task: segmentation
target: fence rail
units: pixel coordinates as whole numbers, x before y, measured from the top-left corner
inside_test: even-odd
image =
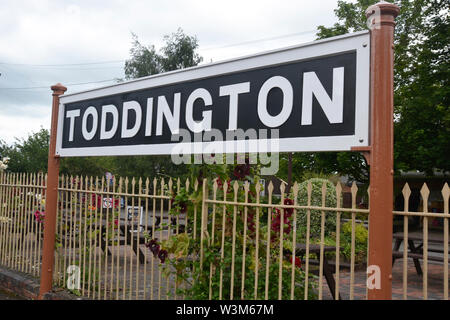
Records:
[[[363,299],[367,296],[365,269],[367,265],[368,232],[367,225],[369,209],[357,207],[357,195],[367,197],[366,190],[359,190],[355,183],[350,187],[351,206],[343,207],[343,186],[319,179],[294,184],[289,193],[281,186],[281,197],[275,196],[272,183],[266,191],[262,185],[243,180],[224,182],[219,179],[190,181],[124,178],[111,181],[96,177],[61,176],[59,182],[54,285],[70,289],[73,293],[92,299]],[[428,212],[429,189],[425,184],[419,194],[423,203],[420,213],[409,208],[411,192],[407,183],[403,189],[403,208],[392,213],[401,220],[402,232],[394,234],[393,298],[415,298],[407,288],[417,285],[419,276],[423,298],[448,298],[448,249],[449,187],[446,183],[442,190],[443,212]],[[42,243],[46,180],[45,174],[1,173],[0,181],[0,265],[39,277]],[[410,229],[410,217],[422,219],[419,226],[421,238]],[[430,230],[429,221],[443,221],[441,231]],[[423,273],[415,275],[414,267]],[[395,264],[397,258],[403,262]]]
[[[9,173],[0,175],[0,265],[36,276],[40,275],[40,266],[42,245],[43,231],[42,225],[39,221],[41,218],[40,213],[44,211],[45,199],[46,175],[42,174],[23,174],[25,173],[13,174]]]

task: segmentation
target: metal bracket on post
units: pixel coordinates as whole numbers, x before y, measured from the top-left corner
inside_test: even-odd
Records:
[[[364,157],[366,161],[369,166],[371,165],[371,152],[372,148],[369,146],[365,147],[361,147],[355,146],[356,147],[351,147],[351,151],[358,152],[360,152]]]

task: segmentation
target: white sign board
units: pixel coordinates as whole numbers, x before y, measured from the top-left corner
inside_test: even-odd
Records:
[[[216,63],[204,64],[196,67],[155,75],[96,89],[60,96],[56,154],[62,157],[81,156],[188,154],[318,151],[342,151],[369,145],[370,36],[368,31],[346,35]]]

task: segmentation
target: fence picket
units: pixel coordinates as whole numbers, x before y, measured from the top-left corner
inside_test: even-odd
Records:
[[[351,216],[352,231],[351,234],[351,258],[350,281],[350,300],[354,300],[354,294],[355,272],[355,242],[356,216],[356,212],[352,211]],[[358,189],[355,182],[353,182],[352,185],[351,189],[352,205],[352,209],[356,209],[356,198]]]
[[[428,300],[428,217],[424,215],[423,222],[423,294],[424,300]],[[428,213],[428,200],[430,192],[425,182],[420,191],[422,197],[423,209],[423,213]]]
[[[448,281],[449,283],[448,274],[448,258],[449,248],[448,244],[449,240],[449,225],[447,216],[444,220],[444,276],[444,300],[448,300],[449,297],[448,292]],[[442,194],[444,205],[444,214],[449,214],[449,206],[450,190],[449,186],[446,182],[442,190]]]
[[[305,258],[306,262],[305,271],[305,285],[304,300],[308,300],[309,282],[309,264],[310,242],[310,230],[311,216],[311,212],[309,208],[307,210],[307,220],[306,241],[306,247]],[[311,181],[308,181],[307,188],[307,206],[310,207],[311,205],[312,185]]]
[[[408,216],[405,215],[403,221],[404,219],[404,228],[403,251],[403,299],[406,300],[407,298],[407,278],[408,250]],[[404,211],[407,212],[409,211],[409,200],[411,193],[411,191],[407,182],[402,190],[402,192],[404,199]]]

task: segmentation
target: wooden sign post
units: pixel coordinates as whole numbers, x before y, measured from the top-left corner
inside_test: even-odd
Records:
[[[55,237],[57,214],[58,188],[59,184],[59,173],[60,161],[59,156],[56,155],[56,135],[59,107],[59,97],[68,89],[59,83],[51,87],[53,94],[51,126],[50,140],[48,162],[47,186],[46,193],[44,229],[44,235],[42,255],[41,277],[39,297],[41,300],[44,294],[52,290],[52,281],[54,264],[55,246]]]

